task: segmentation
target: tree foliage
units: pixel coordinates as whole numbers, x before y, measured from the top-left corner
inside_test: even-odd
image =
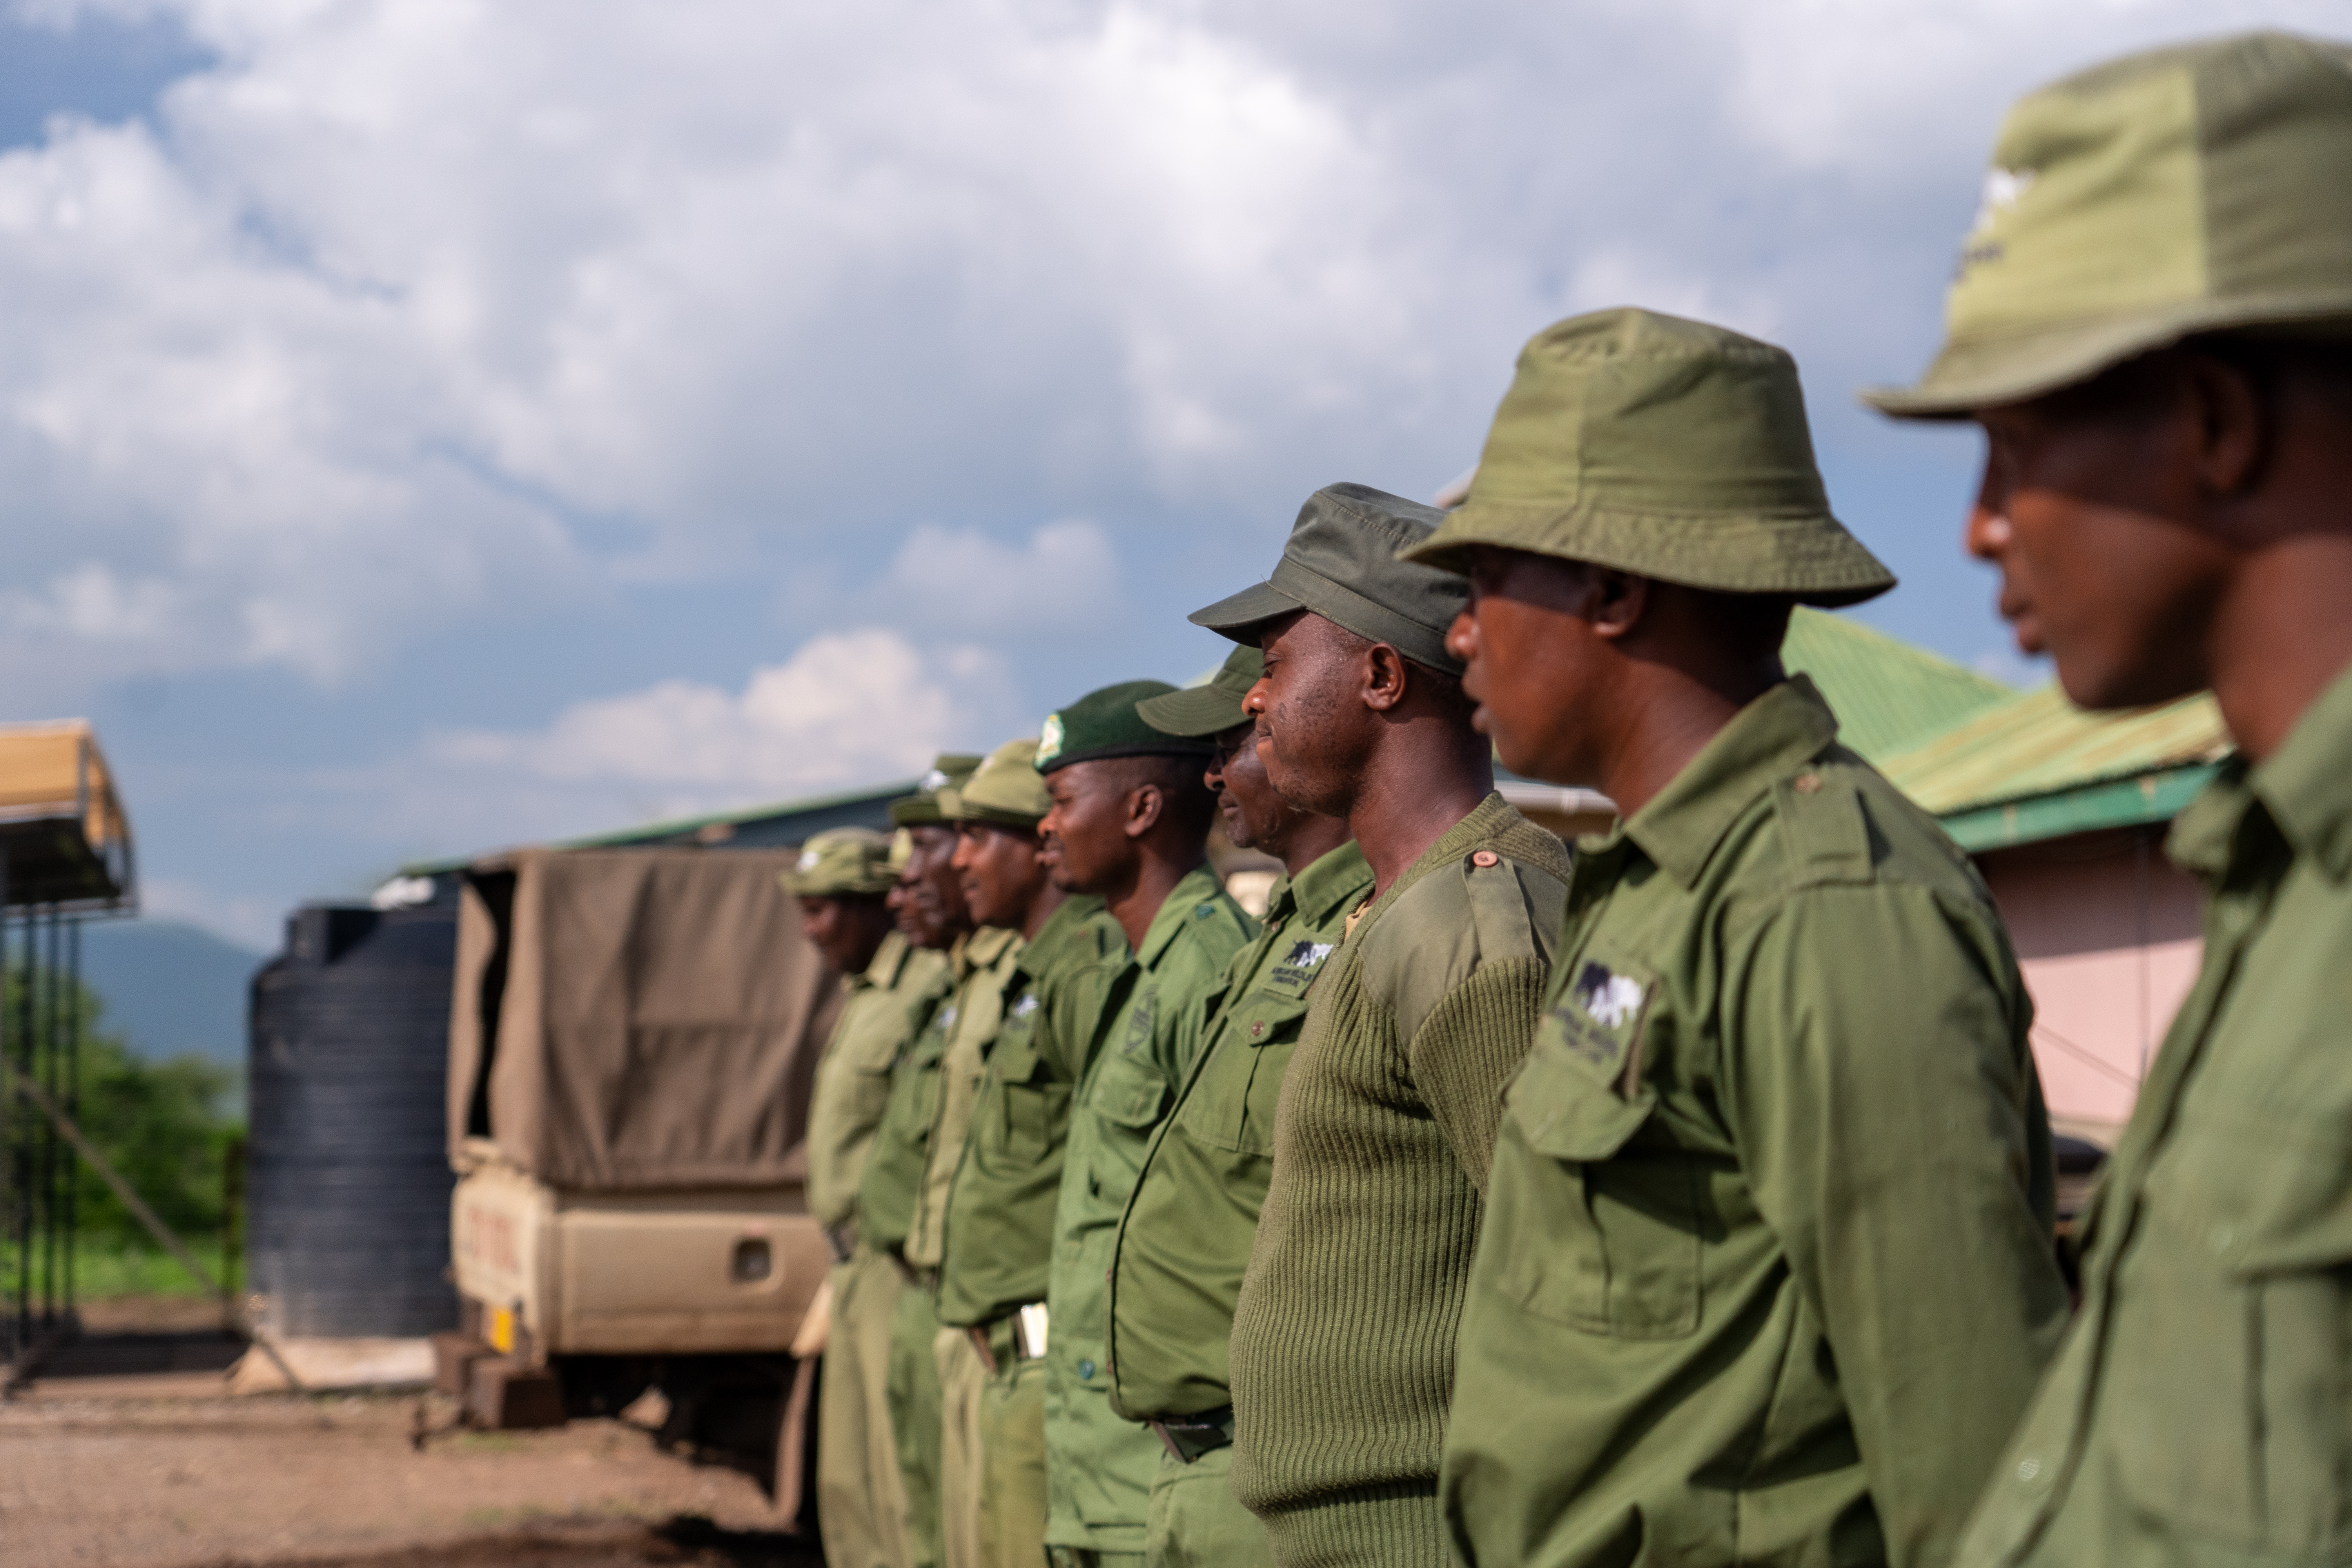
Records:
[[[225,1111],[234,1075],[215,1062],[193,1055],[150,1062],[134,1056],[121,1038],[103,1028],[103,1003],[85,986],[57,1001],[65,1025],[79,1017],[81,1032],[76,1121],[90,1141],[159,1216],[184,1238],[217,1233],[224,1222],[225,1171],[230,1144],[243,1131]],[[87,1239],[144,1245],[148,1234],[95,1172],[67,1148],[72,1164],[78,1229]],[[13,964],[6,977],[5,1034],[10,1062],[22,1066],[25,1013],[24,971]],[[19,1134],[46,1126],[46,1116],[30,1103],[15,1102],[8,1113],[26,1120],[15,1131]],[[37,974],[33,998],[36,1032],[45,1024],[51,987]]]

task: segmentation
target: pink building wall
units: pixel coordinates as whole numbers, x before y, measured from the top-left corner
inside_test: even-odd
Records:
[[[2129,1113],[2146,1068],[2196,975],[2201,952],[2202,889],[2162,856],[2160,827],[2085,834],[1976,858],[2008,922],[2037,1012],[2032,1043],[2053,1121],[2059,1131],[2110,1146]]]

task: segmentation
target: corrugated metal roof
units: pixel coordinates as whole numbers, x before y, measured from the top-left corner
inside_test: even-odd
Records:
[[[1839,717],[1841,741],[1876,763],[2014,696],[2013,689],[1842,616],[1800,606],[1793,614],[1782,658],[1787,668],[1810,674]]]
[[[2231,751],[2231,741],[2210,695],[2200,695],[2149,710],[2123,713],[2090,713],[2073,706],[2054,684],[2016,696],[1881,763],[1889,777],[1924,808],[1945,819],[1997,806],[2191,768],[2203,770]]]

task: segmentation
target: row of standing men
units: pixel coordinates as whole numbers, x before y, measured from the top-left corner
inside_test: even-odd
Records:
[[[1779,662],[1790,606],[1858,604],[1895,580],[1830,514],[1790,356],[1728,330],[1631,308],[1569,319],[1527,345],[1465,502],[1449,513],[1350,483],[1309,497],[1266,578],[1191,617],[1237,645],[1205,687],[1133,680],[1087,694],[984,758],[944,755],[888,838],[849,829],[812,838],[790,883],[850,996],[818,1073],[809,1199],[835,1238],[817,1499],[835,1568],[1066,1564],[1609,1564],[2339,1562],[2352,1546],[2352,50],[2279,34],[2134,56],[2054,85],[2013,110],[1949,301],[1946,348],[1916,387],[1869,396],[1898,417],[1978,419],[1990,438],[1969,546],[2003,572],[2002,609],[2086,707],[2125,707],[2212,689],[2240,747],[2171,847],[2212,888],[2205,973],[2162,1049],[2087,1226],[2079,1308],[2054,1252],[2051,1139],[2028,1039],[2032,1011],[1998,910],[1968,861],[1931,820],[1844,746],[1822,694]],[[1608,793],[1620,825],[1569,850],[1495,793],[1494,758],[1523,774]],[[1261,919],[1234,902],[1204,858],[1217,818],[1227,838],[1283,866]]]

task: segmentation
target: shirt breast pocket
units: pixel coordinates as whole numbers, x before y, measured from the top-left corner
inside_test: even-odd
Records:
[[[1525,1152],[1496,1161],[1486,1225],[1505,1256],[1502,1288],[1530,1313],[1593,1333],[1628,1339],[1673,1339],[1696,1332],[1700,1314],[1702,1169],[1662,1138],[1639,1139],[1654,1109],[1654,1095],[1644,1089],[1625,1100],[1549,1037],[1548,1025],[1507,1092],[1503,1150],[1516,1142]]]
[[[1237,1152],[1270,1155],[1273,1148],[1274,1122],[1283,1075],[1295,1046],[1308,1003],[1302,997],[1263,988],[1244,995],[1225,1018],[1214,1047],[1216,1057],[1202,1068],[1201,1079],[1190,1090],[1179,1119],[1186,1133],[1204,1144]]]
[[[1169,1084],[1150,1064],[1125,1051],[1115,1051],[1102,1060],[1087,1097],[1088,1107],[1107,1121],[1139,1132],[1146,1132],[1157,1123],[1164,1110],[1169,1093]]]
[[[1015,1165],[1041,1160],[1057,1142],[1057,1134],[1066,1127],[1071,1088],[1055,1079],[1029,1035],[1021,1032],[1000,1038],[992,1054],[990,1068],[1000,1083],[1003,1112],[1001,1128],[1005,1153]]]
[[[2296,1109],[2192,1103],[2148,1170],[2139,1224],[2114,1282],[2110,1430],[2121,1482],[2146,1512],[2210,1540],[2285,1556],[2336,1556],[2352,1538],[2352,1384],[2346,1349],[2352,1332],[2352,1118]]]

